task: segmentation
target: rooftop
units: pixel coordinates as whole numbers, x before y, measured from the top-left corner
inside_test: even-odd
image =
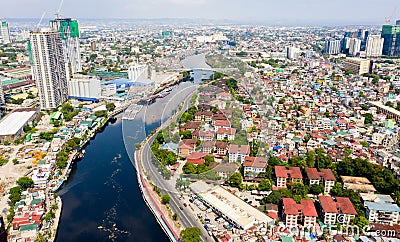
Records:
[[[33,116],[37,113],[34,111],[26,111],[22,112],[14,112],[8,115],[0,121],[0,136],[9,135],[15,135]]]

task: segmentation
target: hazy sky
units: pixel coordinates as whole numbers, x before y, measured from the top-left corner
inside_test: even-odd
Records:
[[[60,13],[67,17],[80,18],[128,18],[132,19],[139,18],[199,18],[236,20],[242,22],[253,22],[277,24],[282,23],[295,23],[330,24],[334,23],[343,24],[383,24],[386,17],[393,15],[392,19],[400,19],[400,0],[394,0],[65,0]],[[46,18],[52,18],[61,1],[57,0],[2,0],[0,11],[0,17],[7,18],[39,18],[46,11]]]

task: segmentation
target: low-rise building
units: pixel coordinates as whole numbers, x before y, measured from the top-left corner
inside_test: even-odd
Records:
[[[341,178],[343,182],[343,189],[349,189],[355,191],[366,191],[370,193],[374,193],[376,190],[372,184],[367,178],[363,177],[342,176],[341,176]]]
[[[298,225],[302,225],[306,227],[312,227],[316,224],[316,220],[318,216],[316,209],[312,200],[302,200],[298,204],[294,199],[290,198],[283,198],[283,217],[285,224],[285,226],[289,228],[293,227],[297,227]]]
[[[306,172],[308,181],[310,185],[315,184],[320,184],[324,185],[324,193],[326,194],[330,193],[331,190],[335,184],[336,179],[331,169],[320,169],[320,171],[319,171],[315,168],[306,168]]]
[[[395,204],[393,199],[388,195],[379,194],[359,193],[364,203],[366,210],[366,217],[370,223],[376,223],[392,225],[397,224],[399,215],[400,209],[397,204]]]
[[[246,156],[243,163],[244,175],[245,179],[251,179],[256,177],[261,173],[262,173],[266,172],[267,164],[267,159],[263,157],[256,157]]]
[[[339,197],[333,198],[330,196],[317,196],[321,207],[321,216],[323,220],[324,224],[333,225],[337,223],[348,225],[353,218],[357,215],[357,213],[354,207],[349,198],[345,197]]]
[[[199,181],[190,185],[190,189],[208,206],[213,209],[216,213],[225,219],[239,229],[246,230],[250,228],[255,225],[259,225],[263,224],[266,226],[270,226],[274,224],[274,220],[270,217],[264,213],[253,207],[241,199],[225,189],[219,186],[213,186],[209,185],[203,181]]]
[[[250,146],[248,145],[243,145],[239,146],[234,144],[231,144],[229,147],[228,153],[229,157],[229,162],[238,162],[243,163],[245,157],[250,155]]]
[[[299,167],[289,167],[288,169],[284,166],[275,166],[275,170],[276,186],[278,188],[287,188],[287,183],[301,183],[303,178],[301,171]]]

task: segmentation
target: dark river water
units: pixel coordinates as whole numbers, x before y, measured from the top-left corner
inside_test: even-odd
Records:
[[[132,164],[133,160],[134,144],[142,141],[148,133],[154,129],[171,114],[173,109],[179,106],[180,102],[169,102],[168,105],[163,104],[171,97],[172,93],[165,98],[148,107],[146,111],[142,110],[134,121],[122,121],[121,115],[104,127],[85,148],[86,153],[83,159],[74,164],[68,181],[59,192],[63,202],[63,207],[56,242],[117,241],[155,241],[160,242],[169,240],[144,202],[138,187],[135,168]],[[189,59],[187,68],[195,68],[196,63],[204,62],[204,56],[198,56]],[[194,75],[198,82],[202,77],[209,76],[212,72],[196,71]],[[183,83],[173,92],[195,85],[191,83]]]

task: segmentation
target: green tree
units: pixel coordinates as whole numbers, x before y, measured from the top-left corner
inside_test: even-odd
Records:
[[[167,194],[163,194],[161,197],[161,203],[164,204],[168,204],[170,201],[170,196]]]
[[[300,169],[305,169],[307,167],[307,163],[306,159],[302,158],[304,157],[298,156],[294,156],[290,158],[289,163],[292,166],[296,166],[302,168]]]
[[[324,192],[324,186],[321,184],[313,184],[311,185],[309,190],[311,194],[318,195]]]
[[[106,103],[106,107],[107,111],[109,111],[110,112],[115,110],[116,106],[114,103],[110,102],[108,103]]]
[[[209,155],[208,155],[206,156],[205,157],[205,163],[208,167],[211,163],[215,162],[215,160],[213,156]]]
[[[242,184],[242,175],[238,172],[233,173],[229,178],[228,177],[227,183],[232,186],[240,188]]]
[[[25,176],[20,178],[15,182],[21,187],[22,190],[26,190],[28,188],[32,188],[34,187],[34,183],[32,179],[29,177]]]
[[[263,179],[259,184],[257,188],[260,191],[268,191],[272,190],[272,184],[271,180],[267,179]]]
[[[263,199],[264,203],[270,203],[278,205],[282,199],[282,196],[279,190],[273,190],[268,196]]]
[[[365,121],[364,119],[364,124],[371,124],[373,120],[373,115],[370,113],[365,113],[364,115]]]
[[[185,174],[196,174],[197,172],[197,170],[194,164],[189,162],[186,162],[182,169]]]
[[[0,166],[1,166],[8,163],[8,160],[4,158],[1,158],[0,156]]]
[[[35,238],[34,242],[47,242],[47,240],[42,233],[38,233],[38,235],[36,239]]]
[[[201,240],[201,230],[197,227],[190,227],[181,231],[180,235],[183,241],[186,242],[200,242]]]
[[[185,130],[187,131],[180,131],[179,133],[182,139],[192,139],[192,134],[190,130]]]

